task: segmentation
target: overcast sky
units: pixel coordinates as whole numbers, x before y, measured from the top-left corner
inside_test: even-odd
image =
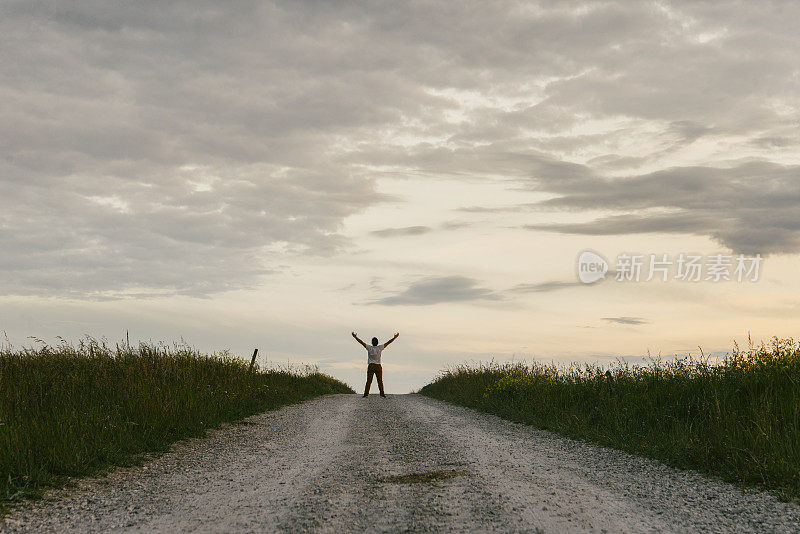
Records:
[[[366,359],[348,332],[383,338],[402,332],[385,356],[387,388],[400,392],[421,386],[448,364],[488,358],[599,361],[661,353],[728,350],[735,339],[796,335],[800,311],[800,43],[798,2],[499,2],[345,3],[29,1],[0,1],[0,326],[15,345],[28,343],[27,336],[77,338],[84,334],[120,339],[185,340],[203,350],[231,349],[241,355],[257,346],[270,361],[309,362],[358,386]],[[613,277],[589,287],[576,280],[576,256],[589,248],[613,262],[620,253],[763,255],[758,282],[616,282]]]

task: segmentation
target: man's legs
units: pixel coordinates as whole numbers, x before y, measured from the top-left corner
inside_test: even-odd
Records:
[[[368,364],[367,371],[367,379],[364,393],[364,397],[368,396],[371,385],[373,375],[375,372],[373,365],[375,364]],[[379,383],[380,385],[380,378]]]
[[[383,381],[382,380],[382,366],[378,364],[376,365],[375,366],[375,373],[376,375],[380,393],[381,397],[385,397]]]

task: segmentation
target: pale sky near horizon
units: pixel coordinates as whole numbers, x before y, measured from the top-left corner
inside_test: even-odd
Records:
[[[734,343],[796,335],[800,317],[800,33],[800,3],[786,2],[446,2],[396,3],[280,2],[40,2],[0,0],[0,279],[0,327],[14,345],[91,335],[112,340],[181,340],[207,352],[227,349],[246,357],[255,346],[270,363],[310,363],[360,389],[367,355],[349,336],[353,329],[364,339],[402,335],[383,355],[388,391],[419,389],[445,367],[471,361],[526,359],[609,363],[617,358],[728,351]],[[581,284],[576,277],[576,257],[589,248],[615,264],[619,254],[698,255],[763,256],[758,281],[681,281],[616,281],[613,272],[594,286]]]

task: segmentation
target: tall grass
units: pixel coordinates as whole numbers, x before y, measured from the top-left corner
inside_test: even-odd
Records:
[[[781,340],[774,338],[771,344],[740,351],[738,347],[721,362],[702,357],[664,361],[654,360],[647,366],[631,366],[619,363],[608,370],[595,365],[561,367],[554,365],[524,364],[461,366],[445,372],[419,392],[425,395],[470,407],[573,437],[651,457],[675,466],[694,469],[738,483],[770,489],[787,498],[800,498],[800,344],[790,339]]]
[[[248,372],[248,363],[224,353],[207,357],[186,346],[142,344],[135,348],[118,345],[114,347],[87,338],[76,347],[66,343],[34,349],[0,349],[0,507],[17,497],[36,494],[43,487],[60,483],[67,477],[91,474],[111,465],[135,463],[142,453],[166,450],[172,442],[186,437],[202,435],[205,429],[253,414],[328,393],[353,393],[348,386],[313,369],[302,371],[287,369]]]

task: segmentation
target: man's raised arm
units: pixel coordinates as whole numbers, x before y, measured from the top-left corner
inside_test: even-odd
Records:
[[[355,339],[356,341],[366,348],[366,344],[360,339],[358,337],[356,333],[355,332],[351,332],[351,334]]]
[[[385,344],[384,342],[384,347],[385,347],[392,343],[399,335],[399,333],[395,333],[394,337],[386,342]]]

